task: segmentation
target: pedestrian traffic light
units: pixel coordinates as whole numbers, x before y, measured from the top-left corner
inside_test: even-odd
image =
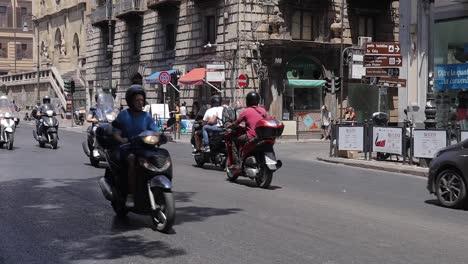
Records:
[[[331,93],[332,93],[333,87],[333,81],[332,79],[327,77],[326,79],[325,77],[325,80],[326,82],[324,86],[325,86],[325,88],[326,92]]]
[[[70,81],[64,81],[64,91],[68,93],[70,93],[71,83]]]
[[[334,91],[336,92],[340,91],[341,87],[341,77],[334,77]]]

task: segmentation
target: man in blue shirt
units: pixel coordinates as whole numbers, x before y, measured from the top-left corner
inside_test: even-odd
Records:
[[[126,91],[125,98],[129,108],[120,112],[113,124],[115,124],[116,128],[114,135],[117,141],[124,144],[120,146],[120,153],[122,161],[128,165],[128,193],[126,203],[126,207],[134,207],[134,194],[136,190],[135,176],[135,164],[136,160],[130,144],[126,144],[133,138],[137,136],[141,133],[148,130],[157,131],[157,127],[149,113],[143,111],[146,99],[146,93],[141,85],[133,85]]]

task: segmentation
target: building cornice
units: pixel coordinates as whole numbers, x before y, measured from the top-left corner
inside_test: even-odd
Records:
[[[40,23],[46,20],[50,20],[52,18],[56,17],[61,16],[75,9],[79,9],[82,7],[86,9],[86,2],[80,2],[75,5],[70,5],[72,6],[65,7],[53,13],[47,14],[43,16],[39,17],[37,17],[36,21]]]

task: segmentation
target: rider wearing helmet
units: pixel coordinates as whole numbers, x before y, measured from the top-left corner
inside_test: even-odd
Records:
[[[221,106],[222,100],[221,95],[213,95],[210,100],[211,104],[211,108],[206,111],[203,118],[203,123],[202,134],[204,150],[206,152],[210,152],[209,143],[209,134],[222,132],[222,125],[223,127],[222,119],[223,107]]]
[[[99,92],[95,94],[95,105],[90,107],[90,109],[88,112],[86,121],[89,123],[92,123],[93,126],[99,122],[96,117],[96,115],[98,100],[99,96],[103,94],[102,92]]]
[[[262,119],[267,117],[267,113],[264,108],[258,105],[260,101],[260,96],[257,92],[253,91],[247,94],[246,98],[246,102],[247,108],[242,112],[238,118],[230,127],[237,127],[240,123],[245,122],[247,133],[238,137],[238,138],[234,140],[233,149],[233,155],[234,163],[232,164],[237,164],[238,156],[238,146],[243,145],[249,141],[257,136],[255,130],[257,122]]]
[[[49,96],[44,96],[42,100],[42,105],[39,106],[38,109],[35,114],[36,120],[36,126],[38,138],[42,136],[42,130],[43,126],[42,123],[42,119],[41,117],[45,110],[44,108],[46,104],[50,104],[51,100]]]
[[[122,144],[128,143],[130,139],[134,138],[142,132],[149,130],[158,131],[156,126],[150,114],[143,111],[146,99],[146,93],[141,85],[133,84],[126,92],[125,96],[126,102],[129,108],[121,111],[113,123],[114,127],[116,128],[114,134],[115,139]],[[120,156],[123,163],[127,165],[128,173],[127,175],[128,179],[128,192],[126,204],[127,207],[134,207],[134,202],[133,195],[136,191],[135,176],[135,156],[132,152],[131,145],[128,144],[120,146]]]

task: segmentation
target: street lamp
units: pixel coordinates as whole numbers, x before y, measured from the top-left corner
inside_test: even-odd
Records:
[[[34,24],[37,34],[36,40],[37,44],[36,46],[37,48],[37,93],[36,97],[37,101],[40,101],[40,59],[39,52],[40,54],[39,48],[40,50],[39,39],[39,22],[38,18],[34,15],[33,14],[29,14],[29,16],[33,18],[34,22]],[[24,25],[23,26],[23,31],[28,31],[27,24],[26,24]]]

